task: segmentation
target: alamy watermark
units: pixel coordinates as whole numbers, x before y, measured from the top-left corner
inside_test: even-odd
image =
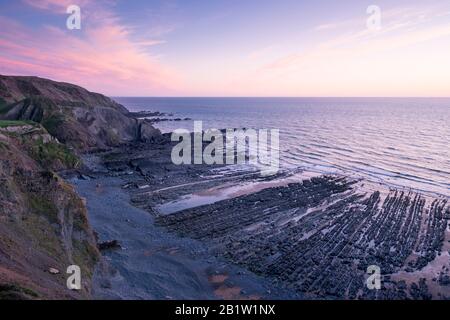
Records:
[[[203,125],[202,121],[194,121],[194,132],[192,133],[186,129],[178,129],[174,131],[171,136],[171,140],[179,143],[173,147],[171,155],[172,162],[177,165],[186,164],[204,164],[211,165],[215,164],[219,165],[248,164],[256,166],[260,171],[262,176],[275,175],[279,170],[279,129],[226,129],[222,130],[214,129],[209,129],[203,132]]]
[[[366,25],[369,30],[374,31],[379,31],[381,28],[381,8],[377,5],[372,4],[367,7],[366,12],[369,16],[366,21]],[[69,16],[66,21],[66,27],[70,30],[81,30],[81,9],[79,5],[72,4],[67,7],[66,12]]]
[[[81,30],[81,9],[79,5],[72,4],[67,7],[66,12],[69,16],[66,21],[66,25],[67,29],[72,30]],[[366,10],[366,12],[369,16],[366,21],[366,25],[369,30],[373,31],[377,31],[381,30],[381,8],[377,5],[369,5]]]
[[[381,9],[379,6],[375,5],[371,5],[367,7],[366,13],[370,15],[367,19],[366,24],[367,28],[372,31],[377,31],[381,30]]]
[[[380,290],[381,288],[381,269],[379,266],[375,265],[369,265],[367,269],[367,274],[369,275],[366,280],[366,285],[369,290]]]
[[[72,30],[80,30],[81,28],[81,8],[77,5],[71,5],[67,7],[66,12],[69,16],[66,21],[66,25],[67,29]]]
[[[81,290],[81,268],[77,265],[72,265],[67,268],[66,273],[70,275],[67,279],[66,284],[68,289],[71,290]]]

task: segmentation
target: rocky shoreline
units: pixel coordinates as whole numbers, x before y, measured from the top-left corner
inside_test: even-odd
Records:
[[[448,223],[450,216],[448,199],[427,197],[412,191],[388,189],[380,186],[380,190],[363,188],[364,183],[343,177],[329,176],[308,177],[298,172],[281,172],[276,176],[261,178],[257,172],[232,167],[195,165],[175,166],[170,161],[171,142],[167,134],[156,143],[130,144],[93,157],[101,160],[97,168],[104,166],[104,172],[93,171],[85,174],[120,178],[121,191],[128,193],[132,205],[151,214],[152,225],[167,231],[181,241],[201,243],[207,256],[224,261],[230,266],[241,268],[268,281],[276,288],[283,288],[290,298],[321,299],[448,299],[450,295],[448,282],[450,265],[450,235]],[[367,269],[371,265],[379,265],[382,275],[382,290],[370,290],[366,287]]]
[[[427,196],[411,190],[397,189],[340,176],[319,176],[306,172],[281,170],[276,175],[263,177],[258,170],[247,166],[174,165],[171,159],[172,143],[168,134],[161,134],[146,117],[161,117],[162,113],[132,113],[109,98],[74,85],[33,77],[0,77],[0,221],[0,298],[9,299],[361,299],[448,299],[450,295],[450,207],[448,198]],[[83,272],[82,291],[68,290],[65,269],[75,263]],[[370,290],[366,284],[368,266],[381,268],[381,290]]]
[[[80,195],[86,200],[90,221],[98,236],[100,242],[117,241],[121,246],[102,251],[102,261],[98,264],[93,279],[92,299],[149,299],[153,300],[206,299],[298,299],[303,297],[291,290],[285,290],[270,281],[243,268],[211,255],[208,246],[198,241],[179,237],[156,225],[153,216],[143,210],[133,207],[130,203],[130,196],[121,188],[124,182],[121,178],[108,176],[102,177],[98,176],[92,180],[82,180],[75,178],[70,180]]]

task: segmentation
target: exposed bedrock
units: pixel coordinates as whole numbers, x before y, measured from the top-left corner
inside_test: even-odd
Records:
[[[213,253],[230,261],[313,298],[380,299],[444,299],[450,297],[449,273],[450,265],[450,210],[447,198],[434,198],[411,191],[391,189],[381,186],[364,187],[362,182],[334,176],[322,176],[299,182],[261,189],[209,204],[187,208],[180,207],[179,211],[165,216],[158,211],[158,205],[179,200],[189,195],[210,194],[227,187],[250,183],[267,183],[256,173],[227,171],[226,168],[213,168],[206,166],[174,166],[170,159],[171,143],[167,142],[153,146],[133,146],[105,154],[104,160],[112,175],[121,175],[125,181],[124,188],[130,191],[133,203],[155,215],[157,224],[181,236],[197,239],[209,244]],[[382,285],[381,290],[369,290],[366,283],[368,266],[380,267]],[[282,173],[270,182],[284,179],[290,175]]]
[[[114,146],[125,142],[136,141],[149,141],[160,136],[160,132],[152,126],[149,121],[136,118],[125,108],[111,99],[100,94],[90,92],[83,88],[72,84],[62,83],[35,77],[20,77],[0,76],[0,119],[13,120],[30,120],[40,123],[55,137],[61,142],[69,145],[80,151],[87,151]]]
[[[234,262],[244,266],[254,272],[271,277],[301,292],[321,297],[377,299],[431,298],[425,278],[408,286],[401,281],[392,281],[389,275],[402,271],[410,273],[421,270],[442,253],[450,213],[446,199],[429,200],[414,192],[391,191],[385,198],[378,191],[368,195],[357,193],[349,182],[341,178],[321,177],[282,187],[266,189],[257,193],[226,200],[209,205],[189,209],[156,218],[159,224],[180,235],[212,242],[216,252]],[[383,278],[383,290],[369,290],[366,285],[367,268],[372,265],[380,267]],[[449,273],[445,268],[441,278]]]
[[[450,265],[450,236],[449,227],[450,211],[447,198],[434,198],[407,190],[397,190],[336,176],[321,176],[299,182],[298,173],[282,172],[271,178],[261,178],[260,173],[221,166],[191,165],[175,166],[169,156],[173,145],[168,135],[163,135],[160,142],[153,144],[130,144],[102,154],[109,175],[121,176],[134,204],[155,215],[157,224],[178,235],[203,241],[210,247],[211,253],[247,268],[305,296],[315,298],[378,299],[444,299],[450,297],[449,273]],[[380,267],[382,285],[380,290],[370,290],[366,284],[368,266]],[[232,196],[200,207],[195,201],[202,196],[211,197],[227,189],[233,189]],[[177,212],[166,215],[159,211],[160,205],[176,203]],[[191,195],[196,200],[184,205]],[[287,178],[296,183],[285,183]],[[241,185],[248,189],[242,193]],[[264,183],[264,188],[258,189]]]

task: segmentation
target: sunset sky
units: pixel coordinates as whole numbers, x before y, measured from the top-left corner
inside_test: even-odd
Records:
[[[450,1],[405,1],[353,0],[349,1],[253,0],[127,0],[24,0],[10,1],[0,0],[0,73],[8,75],[34,75],[77,84],[111,96],[450,96]],[[66,25],[66,9],[71,3],[81,7],[81,30],[67,30]],[[370,4],[381,7],[381,30],[375,31],[367,28],[366,21],[369,16],[365,11]]]

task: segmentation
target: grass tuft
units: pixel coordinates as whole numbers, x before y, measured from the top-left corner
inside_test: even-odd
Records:
[[[12,127],[17,126],[31,125],[35,125],[36,123],[32,121],[12,120],[0,120],[0,128]]]
[[[44,143],[41,138],[33,142],[31,149],[31,156],[42,165],[45,167],[53,167],[58,161],[66,168],[77,168],[81,162],[78,157],[71,152],[65,145],[60,144],[56,142],[52,142]]]

